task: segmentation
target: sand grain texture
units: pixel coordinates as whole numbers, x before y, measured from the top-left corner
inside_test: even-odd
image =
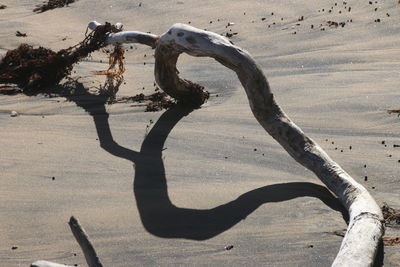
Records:
[[[324,188],[314,175],[297,164],[258,124],[251,113],[245,94],[234,74],[212,60],[181,56],[178,63],[180,75],[208,88],[212,96],[205,106],[195,111],[176,109],[167,112],[143,113],[144,107],[123,103],[105,105],[96,97],[79,97],[67,102],[65,97],[0,96],[0,262],[6,266],[26,265],[38,259],[83,265],[85,260],[66,224],[70,216],[75,215],[90,236],[100,258],[105,266],[262,266],[330,266],[340,246],[341,238],[331,233],[347,227],[337,202]],[[35,46],[42,45],[56,50],[70,46],[82,40],[87,23],[92,20],[124,23],[125,29],[161,34],[177,21],[223,34],[237,32],[230,40],[249,51],[261,66],[279,103],[288,115],[338,163],[369,190],[378,203],[386,202],[396,208],[400,207],[399,190],[400,149],[392,146],[399,143],[399,118],[385,110],[400,108],[398,88],[400,81],[400,7],[396,0],[370,4],[358,1],[337,2],[331,1],[294,1],[289,4],[281,1],[202,1],[159,1],[141,2],[80,0],[66,7],[37,14],[31,12],[39,1],[1,1],[7,8],[0,11],[0,55],[24,41]],[[154,51],[146,46],[127,46],[125,83],[117,95],[126,96],[154,92]],[[103,54],[97,53],[74,68],[83,87],[95,89],[104,82],[104,77],[91,75],[91,71],[107,69],[107,60]],[[396,266],[400,261],[399,247],[385,247],[384,266]],[[344,27],[328,27],[326,21],[347,22]],[[388,228],[387,235],[400,236],[398,230]],[[23,40],[14,34],[17,30],[28,34]],[[10,116],[14,110],[19,116]],[[226,27],[230,21],[236,24]]]

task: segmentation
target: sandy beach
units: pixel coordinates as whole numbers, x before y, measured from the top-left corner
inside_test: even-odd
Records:
[[[196,111],[180,107],[157,112],[144,112],[145,107],[131,102],[108,105],[95,96],[56,96],[0,95],[0,266],[27,266],[37,260],[47,260],[86,267],[85,259],[67,224],[73,214],[86,230],[104,266],[331,266],[343,238],[334,233],[346,229],[346,214],[338,201],[315,175],[294,161],[278,143],[264,131],[252,115],[246,95],[235,74],[212,59],[181,55],[178,64],[180,76],[205,86],[210,93],[209,101]],[[293,121],[359,182],[365,186],[380,205],[384,202],[395,208],[400,209],[400,146],[400,120],[398,116],[386,113],[388,109],[399,109],[400,59],[400,5],[397,0],[361,1],[201,1],[132,1],[80,0],[65,7],[38,14],[31,11],[42,1],[0,0],[7,8],[0,10],[0,56],[22,43],[59,50],[76,44],[82,40],[89,21],[124,23],[124,29],[163,34],[176,21],[232,37],[231,41],[249,52],[263,69],[277,101]],[[127,46],[125,81],[118,93],[119,97],[154,93],[154,49],[133,43]],[[95,90],[104,83],[105,78],[91,72],[107,69],[107,56],[98,52],[74,67],[75,88]],[[400,246],[385,246],[378,256],[377,266],[400,266]],[[400,236],[400,229],[387,228],[386,236]],[[27,37],[16,37],[16,31],[26,33]],[[19,116],[10,116],[15,110]]]

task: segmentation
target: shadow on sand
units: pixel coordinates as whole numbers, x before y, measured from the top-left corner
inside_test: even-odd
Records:
[[[90,94],[86,88],[74,79],[55,91],[57,95],[65,97],[90,114],[93,118],[101,147],[114,156],[128,160],[134,164],[135,174],[133,185],[133,190],[137,206],[143,226],[149,233],[161,238],[183,238],[193,240],[206,240],[216,236],[231,228],[245,218],[262,205],[271,202],[280,202],[302,197],[313,197],[319,199],[332,209],[341,212],[343,219],[348,223],[348,213],[332,193],[324,187],[315,183],[300,182],[284,183],[265,186],[252,190],[241,195],[236,199],[214,208],[201,210],[197,209],[180,208],[174,205],[169,198],[167,183],[162,155],[164,144],[169,134],[177,123],[184,117],[189,115],[194,109],[178,105],[164,112],[157,121],[143,141],[140,151],[136,151],[120,146],[113,138],[109,123],[109,115],[106,110],[107,96]],[[383,266],[384,258],[384,247],[381,241],[374,267]]]
[[[74,81],[66,84],[61,89],[57,89],[57,94],[63,96],[85,110],[93,117],[101,148],[113,155],[130,161],[134,164],[135,174],[133,185],[134,194],[143,225],[148,232],[156,236],[166,238],[183,238],[195,240],[205,240],[213,237],[229,229],[242,220],[263,204],[271,202],[279,202],[301,197],[314,197],[319,199],[331,208],[342,213],[343,218],[347,219],[347,212],[338,201],[325,187],[311,183],[300,182],[269,185],[244,193],[236,199],[214,208],[201,210],[195,209],[181,208],[174,205],[169,198],[164,165],[162,158],[162,151],[167,137],[177,123],[184,117],[190,114],[194,109],[178,105],[164,112],[160,117],[143,141],[140,151],[136,151],[120,146],[113,138],[109,123],[109,115],[106,110],[107,97],[103,96],[90,94],[84,86],[78,82]]]

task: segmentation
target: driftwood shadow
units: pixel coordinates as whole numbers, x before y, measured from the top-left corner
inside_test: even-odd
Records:
[[[133,191],[137,206],[144,228],[150,233],[156,236],[166,238],[184,238],[194,240],[206,240],[224,232],[238,223],[263,204],[271,202],[280,202],[300,197],[313,197],[319,199],[332,209],[342,213],[343,218],[347,221],[348,216],[347,212],[341,205],[337,198],[332,195],[325,187],[312,183],[298,182],[269,185],[244,193],[237,198],[225,204],[209,209],[203,210],[177,207],[171,201],[168,195],[168,190],[162,154],[164,144],[169,134],[177,123],[184,117],[191,113],[193,109],[178,105],[164,112],[160,117],[143,141],[140,151],[134,151],[119,145],[113,138],[109,123],[109,115],[106,111],[106,97],[89,94],[82,84],[74,82],[74,94],[70,94],[71,90],[71,84],[64,88],[63,93],[58,89],[58,94],[63,96],[85,110],[92,116],[97,132],[101,148],[113,155],[130,161],[134,164],[135,174],[133,185]]]

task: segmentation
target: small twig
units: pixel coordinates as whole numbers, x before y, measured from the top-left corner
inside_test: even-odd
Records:
[[[383,237],[383,242],[385,246],[389,246],[400,245],[400,237],[394,237],[387,236]]]
[[[100,261],[95,251],[93,246],[89,240],[87,235],[85,231],[80,225],[78,221],[75,217],[71,216],[69,223],[72,232],[75,238],[79,244],[85,256],[87,263],[89,267],[101,267],[103,266]]]
[[[400,109],[390,109],[392,110],[388,110],[386,111],[390,114],[395,113],[397,113],[399,117],[400,115]]]

